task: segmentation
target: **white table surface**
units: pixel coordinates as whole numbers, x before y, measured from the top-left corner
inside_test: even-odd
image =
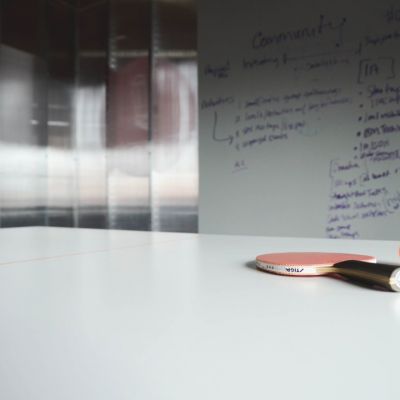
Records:
[[[374,254],[381,261],[400,262],[399,250],[400,242],[278,238],[158,233],[56,228],[12,228],[0,230],[0,400],[55,400],[102,399],[167,400],[304,399],[311,400],[366,399],[399,399],[400,353],[400,294],[373,290],[328,277],[308,278],[281,277],[256,270],[252,261],[260,253],[283,251],[335,251]]]

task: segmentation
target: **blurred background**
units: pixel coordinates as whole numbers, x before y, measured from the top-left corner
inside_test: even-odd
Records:
[[[189,232],[198,232],[198,148],[196,18],[195,0],[0,0],[0,227],[23,226],[29,225]]]

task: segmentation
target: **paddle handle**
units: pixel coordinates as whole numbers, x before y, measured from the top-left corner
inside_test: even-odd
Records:
[[[392,291],[400,291],[400,266],[396,265],[376,263],[349,260],[347,261],[340,262],[334,265],[334,270],[341,275],[352,279],[358,281],[369,284],[374,284],[385,288]]]

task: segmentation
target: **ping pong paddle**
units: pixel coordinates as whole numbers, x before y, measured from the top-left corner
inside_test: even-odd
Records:
[[[375,258],[367,255],[339,253],[307,252],[288,252],[286,253],[273,253],[260,255],[256,257],[256,264],[258,268],[276,274],[294,276],[312,276],[336,274],[365,283],[380,286],[392,291],[400,291],[400,266],[387,264],[377,263]]]

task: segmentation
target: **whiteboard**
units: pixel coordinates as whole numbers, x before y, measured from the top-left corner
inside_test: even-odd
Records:
[[[198,3],[199,95],[199,159],[200,165],[199,232],[306,237],[318,237],[360,239],[400,239],[400,3],[392,1],[354,1],[272,0],[267,2],[251,0],[203,0]]]

